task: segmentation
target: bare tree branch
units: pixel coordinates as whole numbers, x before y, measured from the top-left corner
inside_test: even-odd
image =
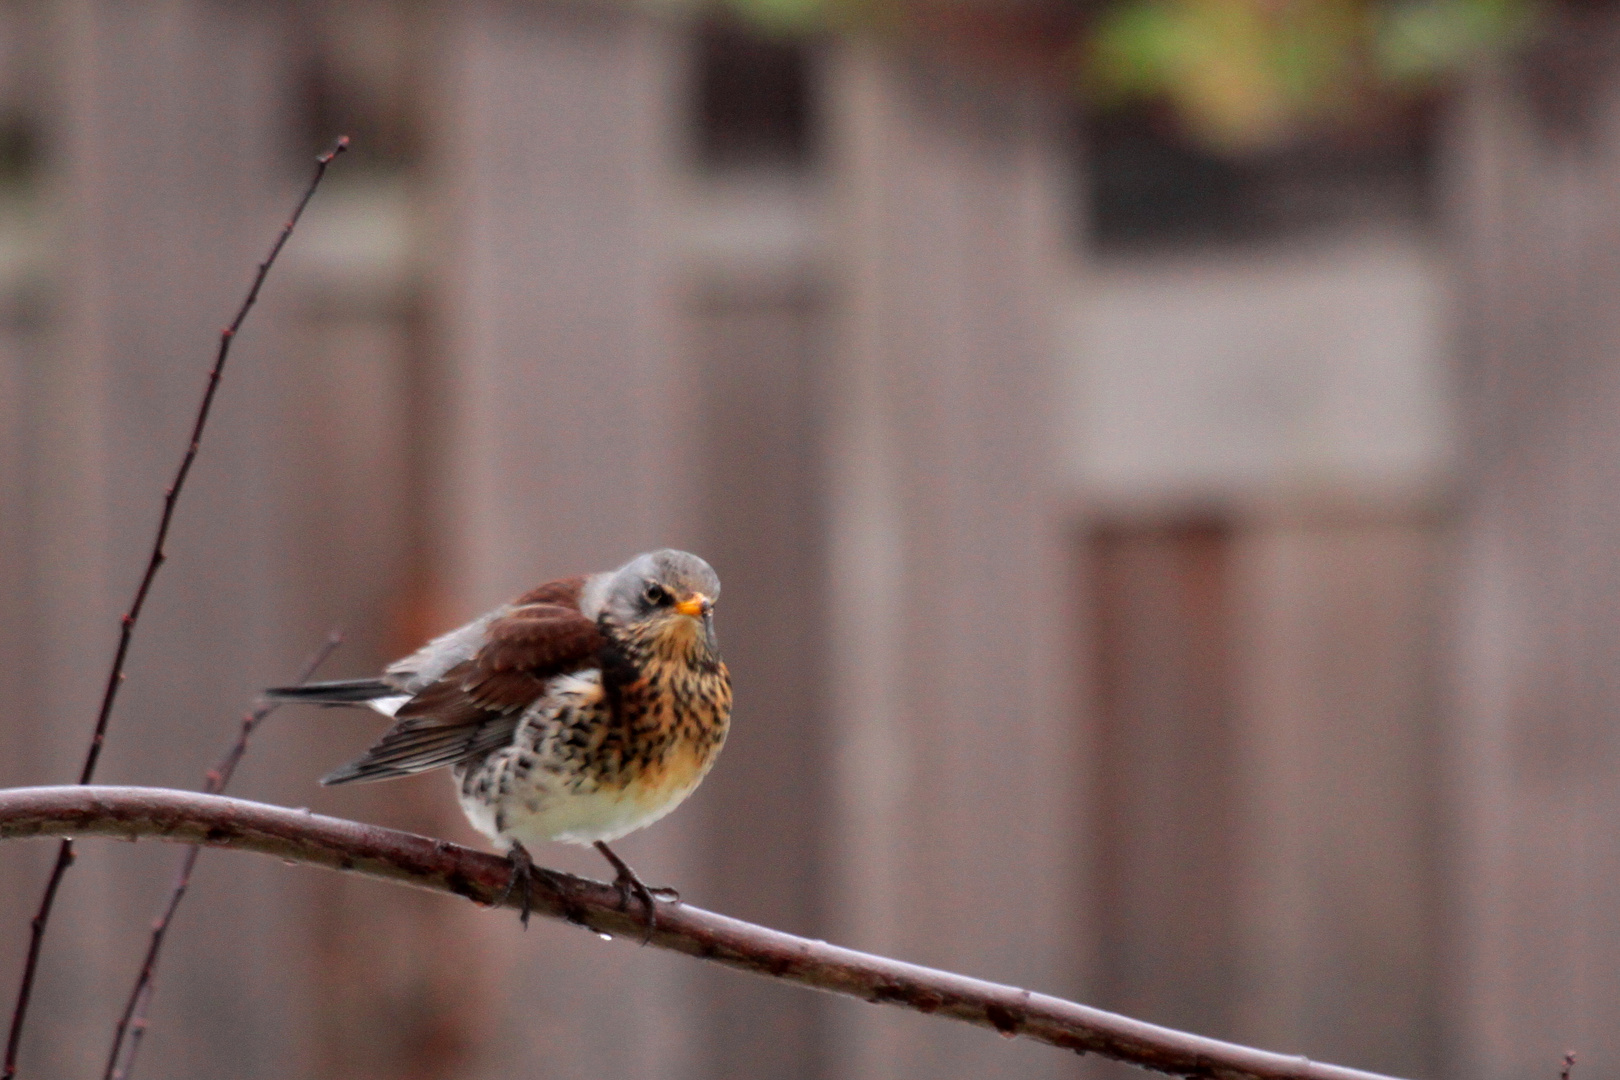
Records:
[[[1078,1053],[1093,1053],[1161,1073],[1218,1080],[1390,1080],[1375,1074],[1268,1052],[1168,1029],[1052,997],[808,940],[685,905],[662,907],[651,945],[804,986],[992,1028],[1007,1037],[1026,1037]],[[511,872],[506,859],[439,840],[295,810],[218,796],[151,788],[66,786],[0,790],[0,839],[96,835],[132,840],[143,837],[252,851],[282,859],[456,895],[486,906],[500,903]],[[603,883],[557,874],[537,876],[531,899],[533,912],[568,921],[598,933],[639,939],[646,930],[637,909],[620,911],[618,890]],[[522,898],[510,896],[504,906],[517,908]]]
[[[340,138],[328,152],[317,158],[314,176],[259,267],[248,292],[230,324],[221,333],[215,357],[194,421],[190,437],[173,480],[165,491],[159,524],[144,570],[129,610],[121,617],[119,639],[78,783],[86,786],[94,777],[116,698],[125,677],[125,665],[135,629],[157,573],[166,560],[166,541],[181,491],[195,461],[232,343],[257,299],[270,270],[333,160],[349,146],[347,136]],[[63,839],[38,909],[31,923],[31,936],[11,1020],[0,1080],[15,1078],[22,1033],[36,976],[46,930],[62,879],[74,860],[72,838]]]
[[[104,1080],[125,1080],[131,1075],[147,1026],[147,1015],[155,988],[157,966],[168,931],[188,889],[202,847],[193,844],[184,852],[168,898],[159,916],[153,923],[147,951],[117,1024],[104,1073]],[[257,707],[242,718],[235,741],[205,777],[203,791],[208,794],[222,794],[247,750],[250,739],[259,726],[280,707],[280,701],[261,700]],[[342,643],[342,636],[334,630],[305,663],[296,680],[305,683]]]

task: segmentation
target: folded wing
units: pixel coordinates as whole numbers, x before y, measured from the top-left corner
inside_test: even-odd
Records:
[[[548,584],[524,596],[485,627],[484,640],[471,657],[456,664],[404,703],[395,714],[395,723],[369,751],[321,779],[327,785],[392,778],[478,759],[510,743],[525,710],[545,693],[548,682],[555,676],[595,667],[604,642],[595,624],[581,613],[578,600],[585,579],[573,578]]]

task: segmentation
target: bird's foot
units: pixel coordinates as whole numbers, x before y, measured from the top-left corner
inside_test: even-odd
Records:
[[[521,895],[520,920],[526,931],[532,910],[532,898],[531,887],[535,878],[544,872],[536,866],[523,844],[514,842],[509,848],[508,855],[512,865],[512,870],[506,887],[496,904],[503,906],[515,891]]]
[[[680,894],[672,888],[665,887],[651,888],[644,884],[629,866],[603,842],[597,841],[594,845],[615,868],[616,876],[613,884],[620,894],[620,909],[628,912],[632,894],[642,902],[646,916],[646,933],[642,941],[643,946],[649,942],[657,926],[656,898],[661,897],[673,903],[680,903]]]

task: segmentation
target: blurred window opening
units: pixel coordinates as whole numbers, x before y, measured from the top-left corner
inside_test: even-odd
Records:
[[[0,186],[11,191],[26,189],[31,185],[37,172],[41,156],[39,131],[29,118],[19,113],[0,116]]]
[[[19,106],[0,113],[0,323],[15,330],[36,323],[46,316],[58,220],[51,212],[42,176],[47,153],[41,126]]]
[[[420,156],[420,102],[415,101],[424,53],[425,15],[413,5],[361,1],[333,4],[302,3],[298,6],[297,61],[299,66],[294,133],[297,143],[295,161],[326,150],[339,135],[348,135],[354,142],[346,173],[407,170]]]
[[[1247,243],[1390,222],[1420,226],[1430,219],[1434,125],[1430,109],[1418,108],[1369,120],[1366,127],[1300,139],[1264,150],[1215,150],[1186,133],[1166,111],[1146,106],[1088,114],[1080,123],[1083,158],[1090,174],[1089,208],[1077,220],[1090,222],[1084,244],[1103,254],[1149,248]]]
[[[327,150],[340,135],[351,137],[351,150],[310,209],[311,228],[305,230],[292,260],[310,283],[309,298],[325,315],[409,323],[416,297],[420,237],[413,232],[426,194],[415,167],[423,160],[424,103],[418,90],[426,82],[433,22],[422,9],[385,0],[346,0],[330,4],[303,2],[295,6],[296,26],[290,60],[292,112],[288,129],[294,152],[286,156],[301,169],[310,156]]]
[[[807,47],[800,41],[765,37],[733,21],[717,19],[704,23],[697,33],[694,81],[695,151],[698,164],[707,171],[765,168],[799,171],[811,168],[814,146],[810,96],[811,73]]]

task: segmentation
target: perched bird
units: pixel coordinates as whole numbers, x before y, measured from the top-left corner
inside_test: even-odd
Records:
[[[617,570],[550,582],[438,638],[387,668],[381,678],[314,683],[266,690],[269,698],[332,705],[367,705],[395,722],[365,754],[321,779],[324,785],[387,779],[450,766],[462,807],[475,828],[505,849],[514,864],[509,890],[522,889],[524,926],[529,919],[529,880],[536,871],[527,847],[545,839],[594,846],[610,861],[626,909],[633,893],[645,906],[649,936],[657,923],[653,891],[647,887],[607,844],[666,815],[690,794],[709,771],[727,735],[732,700],[729,673],[720,658],[712,619],[721,583],[707,562],[687,552],[666,549],[642,554]]]

